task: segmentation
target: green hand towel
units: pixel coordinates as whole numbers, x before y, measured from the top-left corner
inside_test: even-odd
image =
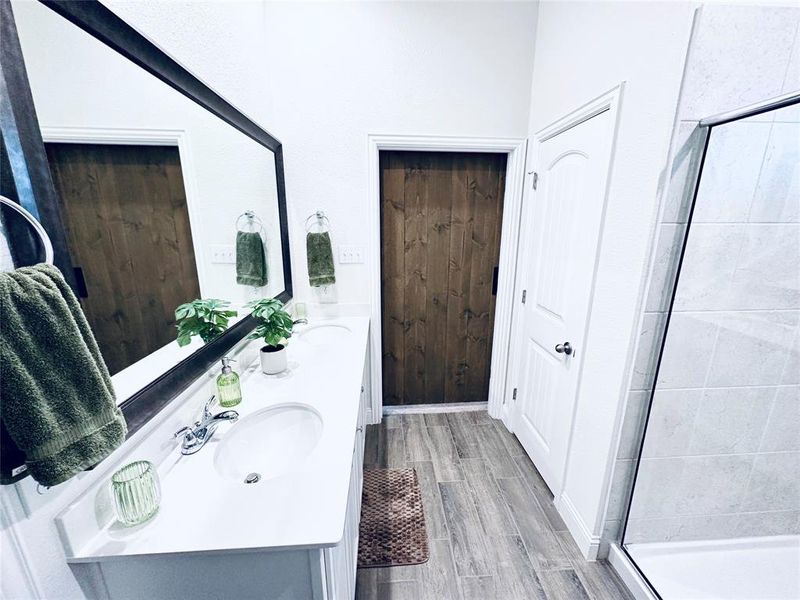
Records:
[[[330,237],[328,232],[321,233],[307,233],[307,255],[309,282],[312,287],[318,287],[335,283],[335,274],[332,249]]]
[[[56,485],[101,461],[124,441],[127,432],[124,418],[116,403],[110,376],[99,349],[78,301],[58,270],[53,266],[42,264],[0,274],[0,312],[2,319],[0,330],[0,380],[2,384],[2,400],[0,414],[10,436],[26,457],[26,463],[32,476],[43,485]]]
[[[261,236],[258,232],[250,232],[238,231],[236,239],[236,280],[238,284],[261,287],[266,285],[268,281],[266,259],[263,242]]]

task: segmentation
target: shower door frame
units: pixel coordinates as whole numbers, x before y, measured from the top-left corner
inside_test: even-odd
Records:
[[[745,119],[800,103],[800,92],[793,92],[738,109],[703,118],[697,122],[697,128],[702,131],[702,140],[697,141],[702,147],[697,168],[689,177],[694,177],[691,201],[675,273],[671,282],[670,299],[659,346],[658,355],[650,389],[640,441],[635,460],[635,469],[627,492],[622,531],[619,536],[619,541],[611,545],[609,560],[631,591],[641,598],[664,600],[655,587],[624,546],[625,536],[627,532],[633,498],[640,469],[645,440],[650,422],[650,418],[665,346],[667,339],[680,277],[705,164],[709,143],[714,127]]]

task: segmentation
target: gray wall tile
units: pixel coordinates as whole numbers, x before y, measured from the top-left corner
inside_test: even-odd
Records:
[[[708,389],[703,392],[687,453],[700,455],[744,453],[752,453],[758,451],[775,394],[775,388],[726,388]]]
[[[674,312],[670,320],[668,333],[658,378],[658,385],[660,389],[703,387],[711,360],[710,348],[717,334],[717,326],[713,314],[705,313],[688,313]]]
[[[794,510],[800,508],[800,452],[761,454],[755,456],[752,474],[742,506],[743,511]]]
[[[703,393],[703,389],[675,390],[658,389],[655,394],[645,436],[642,455],[646,457],[680,456],[685,454],[688,447],[694,431],[696,416],[700,407]]]
[[[711,130],[705,162],[700,178],[698,197],[692,218],[694,223],[718,222],[746,222],[757,185],[763,157],[766,151],[772,123],[754,122],[738,122],[717,127]]]
[[[712,316],[719,326],[719,334],[714,348],[713,357],[707,383],[708,387],[763,385],[774,385],[780,381],[792,347],[793,340],[800,316],[799,311],[771,311],[769,312],[737,312],[717,313]]]
[[[702,9],[696,36],[692,39],[680,110],[681,119],[695,120],[780,95],[791,54],[798,18],[796,9],[772,7],[768,10],[757,6],[706,5]],[[754,44],[754,40],[763,40],[761,44]]]
[[[749,481],[753,463],[753,455],[722,455],[724,456],[688,457],[681,460],[685,462],[680,482],[676,513],[688,515],[712,515],[739,511]]]
[[[749,216],[750,222],[777,222],[784,223],[800,221],[800,141],[800,123],[775,122],[772,126],[764,162],[753,199]]]
[[[788,451],[800,451],[800,386],[794,385],[778,388],[768,420],[760,448],[761,452]]]

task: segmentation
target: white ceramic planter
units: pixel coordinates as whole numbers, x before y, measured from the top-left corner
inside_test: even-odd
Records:
[[[287,356],[287,352],[285,346],[281,346],[281,350],[269,351],[266,350],[267,346],[263,346],[260,352],[261,367],[263,372],[271,375],[280,373],[286,370],[288,365]]]

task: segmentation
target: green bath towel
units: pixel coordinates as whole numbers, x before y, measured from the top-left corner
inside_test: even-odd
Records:
[[[0,414],[11,438],[25,454],[27,466],[34,479],[44,485],[56,485],[101,461],[124,441],[127,432],[124,418],[117,406],[110,376],[99,349],[78,301],[58,270],[53,266],[42,264],[0,274],[0,380],[2,387]]]
[[[309,282],[312,287],[318,287],[335,283],[335,274],[332,249],[330,237],[328,232],[321,233],[307,233],[307,254]]]
[[[236,280],[238,284],[261,287],[266,285],[268,281],[266,259],[264,245],[261,236],[258,232],[250,232],[238,231],[236,239]]]

